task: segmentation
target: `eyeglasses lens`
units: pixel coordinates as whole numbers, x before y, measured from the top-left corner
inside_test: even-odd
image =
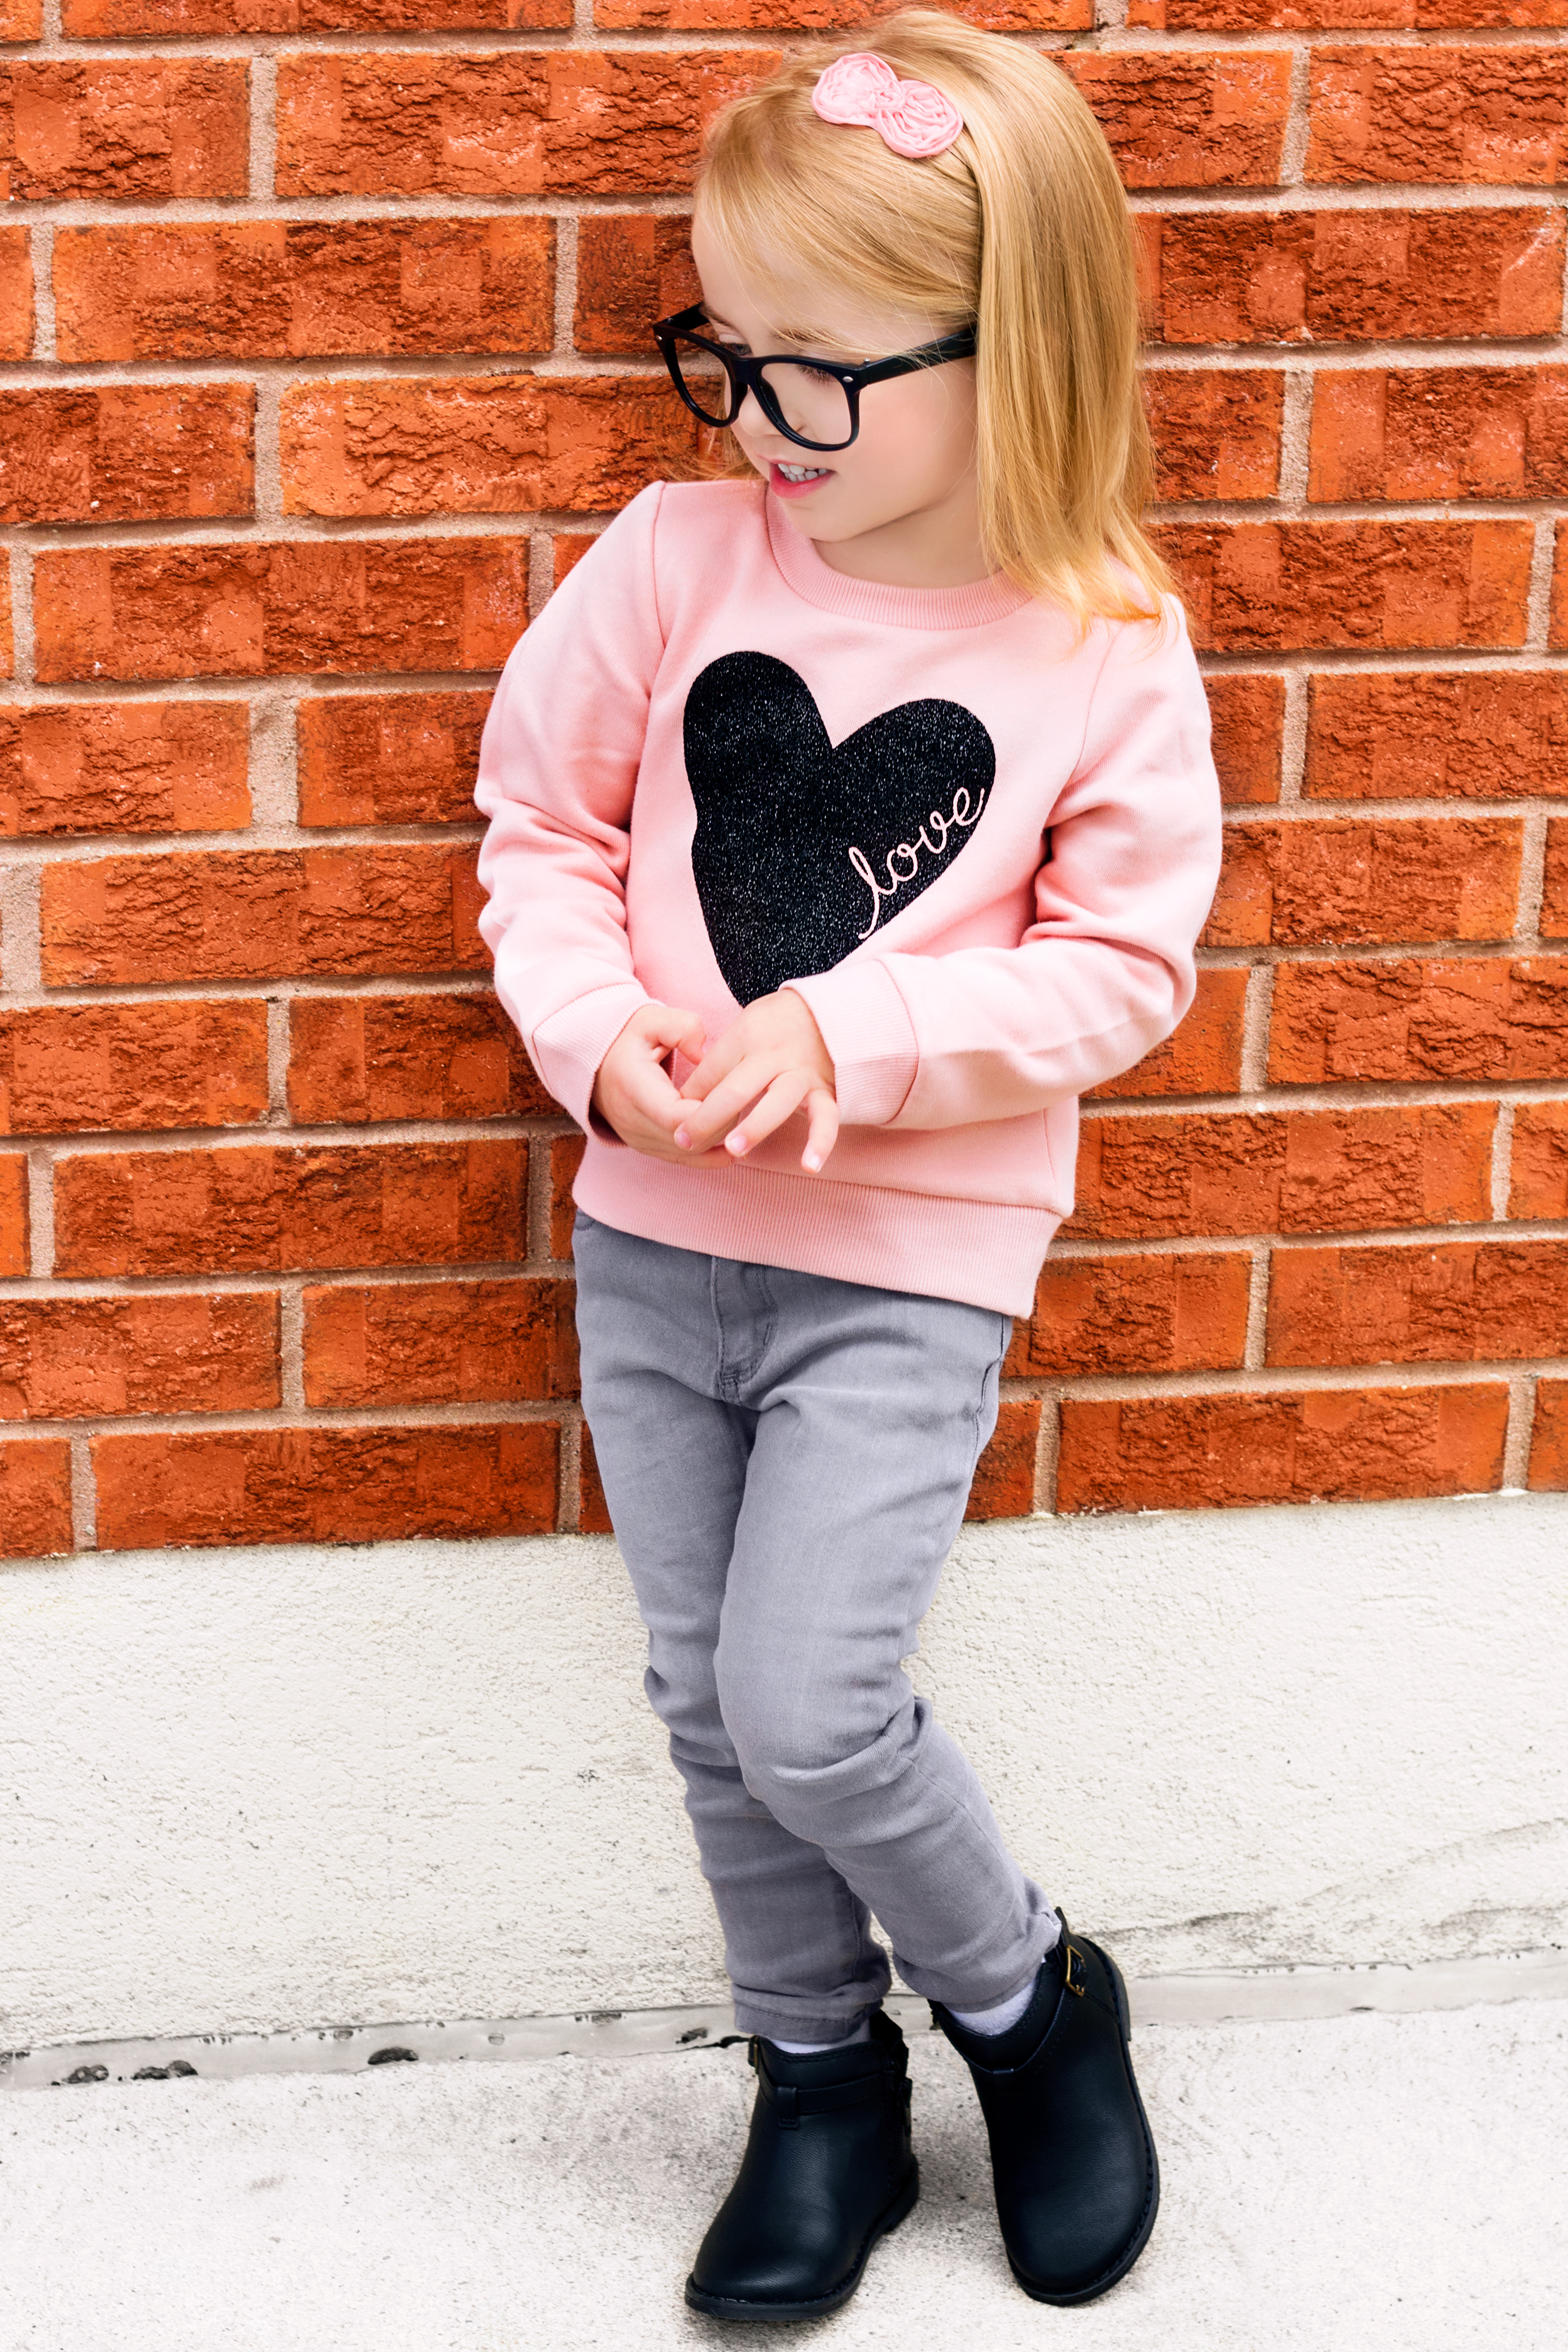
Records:
[[[734,395],[728,373],[710,351],[680,336],[672,339],[682,388],[688,400],[706,420],[716,425],[729,422],[734,410]]]
[[[786,425],[812,446],[836,449],[848,444],[852,436],[853,424],[848,391],[836,375],[823,368],[802,362],[781,361],[769,363],[763,372],[764,381],[776,399]]]

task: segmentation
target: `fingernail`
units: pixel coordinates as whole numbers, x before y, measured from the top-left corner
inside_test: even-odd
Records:
[[[689,1150],[691,1139],[687,1129],[683,1126],[675,1130],[674,1139],[679,1147]]]
[[[748,1139],[742,1134],[735,1133],[726,1139],[727,1147],[736,1157],[743,1157],[749,1148]]]
[[[822,1163],[820,1155],[813,1150],[808,1149],[803,1155],[803,1164],[810,1172],[820,1172]]]

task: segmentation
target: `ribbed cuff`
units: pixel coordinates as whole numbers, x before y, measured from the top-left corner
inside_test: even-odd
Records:
[[[827,973],[786,983],[804,999],[816,1020],[835,1066],[835,1085],[841,1119],[845,1125],[880,1127],[891,1123],[907,1098],[918,1068],[918,1047],[907,1006],[885,965],[873,960],[842,965]]]
[[[652,1001],[639,982],[629,981],[598,989],[561,1008],[535,1031],[531,1044],[539,1072],[547,1089],[583,1127],[603,1134],[606,1142],[614,1140],[591,1116],[591,1095],[600,1067],[610,1046],[639,1008]]]

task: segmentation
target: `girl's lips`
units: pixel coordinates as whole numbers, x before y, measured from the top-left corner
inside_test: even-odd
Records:
[[[806,496],[833,478],[832,469],[826,469],[816,478],[799,481],[790,480],[783,473],[778,461],[769,460],[769,477],[770,486],[775,494],[782,499],[799,499]]]

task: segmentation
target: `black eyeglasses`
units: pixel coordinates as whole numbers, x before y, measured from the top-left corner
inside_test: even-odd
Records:
[[[748,393],[754,394],[772,425],[796,445],[813,450],[834,451],[850,446],[859,434],[859,394],[865,386],[976,354],[977,334],[972,325],[904,353],[856,367],[789,355],[743,356],[698,331],[708,325],[704,304],[653,323],[652,330],[677,393],[690,410],[711,426],[729,425],[738,415]]]

